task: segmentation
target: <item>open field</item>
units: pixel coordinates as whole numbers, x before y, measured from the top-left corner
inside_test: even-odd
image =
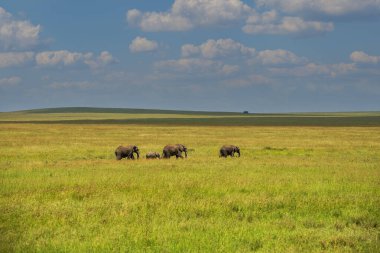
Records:
[[[265,115],[220,114],[170,113],[97,111],[66,112],[34,112],[0,113],[0,252],[87,252],[251,252],[380,252],[380,113]],[[169,143],[184,143],[191,150],[188,159],[116,161],[113,152],[119,144],[137,144],[143,156],[148,151],[161,151],[163,146]],[[243,155],[239,158],[218,159],[218,148],[225,143],[239,144]]]

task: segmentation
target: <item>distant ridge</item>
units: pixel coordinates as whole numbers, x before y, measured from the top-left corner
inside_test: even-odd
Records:
[[[295,112],[273,113],[250,113],[246,114],[242,112],[205,111],[183,110],[150,109],[128,108],[113,108],[91,107],[55,107],[51,108],[44,108],[23,110],[11,111],[7,113],[116,113],[139,114],[173,114],[196,115],[216,115],[214,116],[232,115],[245,116],[243,115],[256,116],[275,116],[279,115],[284,116],[305,116],[305,115],[309,116],[313,115],[314,116],[339,116],[337,115],[343,116],[354,115],[369,114],[380,116],[380,111],[352,111],[330,112]]]
[[[48,108],[34,109],[17,111],[15,112],[34,113],[117,113],[140,114],[189,114],[194,115],[192,114],[207,115],[231,115],[242,114],[238,112],[225,112],[203,111],[198,111],[176,110],[149,109],[125,108],[111,108],[89,107],[58,107],[56,108]]]
[[[54,124],[131,124],[160,125],[219,126],[376,126],[380,126],[380,112],[338,112],[326,113],[322,112],[318,113],[259,113],[227,112],[194,111],[174,110],[141,109],[127,108],[107,108],[85,107],[62,107],[58,108],[48,108],[20,111],[5,113],[0,113],[0,124],[15,123]]]

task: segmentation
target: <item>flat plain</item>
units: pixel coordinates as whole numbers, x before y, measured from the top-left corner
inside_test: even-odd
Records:
[[[58,108],[50,110],[29,111],[0,114],[0,252],[7,252],[267,252],[380,252],[380,112],[354,113],[266,114],[217,113],[86,108]],[[143,155],[149,151],[162,151],[162,147],[170,143],[184,143],[190,151],[188,159],[146,160]],[[141,150],[141,159],[116,161],[113,152],[119,144],[136,144]],[[237,144],[243,153],[240,158],[218,158],[218,149],[224,144]]]

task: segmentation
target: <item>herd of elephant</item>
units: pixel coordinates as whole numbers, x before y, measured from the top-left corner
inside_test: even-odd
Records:
[[[188,150],[186,146],[182,144],[175,144],[173,145],[167,145],[163,148],[162,155],[157,152],[148,152],[146,155],[146,159],[158,159],[162,158],[167,159],[172,156],[176,156],[176,158],[185,158],[181,155],[184,151],[186,159]],[[127,146],[121,146],[117,147],[115,151],[115,155],[117,160],[121,160],[122,158],[131,159],[135,159],[134,154],[135,152],[138,159],[140,156],[140,151],[136,145],[129,145]],[[225,145],[220,148],[219,157],[225,157],[229,156],[233,157],[236,152],[240,158],[240,147],[233,145]]]

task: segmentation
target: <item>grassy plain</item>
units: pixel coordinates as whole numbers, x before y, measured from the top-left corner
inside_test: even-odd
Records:
[[[247,115],[245,124],[227,125],[213,119],[238,117],[241,124],[245,118],[238,115],[205,115],[194,117],[182,114],[129,114],[104,112],[51,114],[40,112],[39,116],[27,112],[22,116],[10,113],[0,114],[0,209],[0,252],[9,252],[227,252],[380,252],[380,126],[377,122],[378,113],[361,115],[323,115],[323,119],[333,117],[335,123],[338,118],[356,117],[355,126],[327,127],[323,125],[302,126],[302,117],[320,117],[321,115],[290,115],[299,118],[298,122],[260,126]],[[115,161],[113,151],[120,144],[137,144],[144,155],[148,151],[161,151],[163,146],[169,143],[184,143],[191,149],[188,159]],[[241,158],[218,159],[218,148],[225,143],[238,144],[243,152]],[[128,121],[109,122],[104,120],[150,118],[156,116],[156,120],[138,124]],[[213,125],[186,123],[203,117],[210,120]],[[369,128],[366,122],[367,116],[375,119]],[[176,120],[177,124],[159,120],[169,118]],[[285,114],[270,119],[279,119]]]

